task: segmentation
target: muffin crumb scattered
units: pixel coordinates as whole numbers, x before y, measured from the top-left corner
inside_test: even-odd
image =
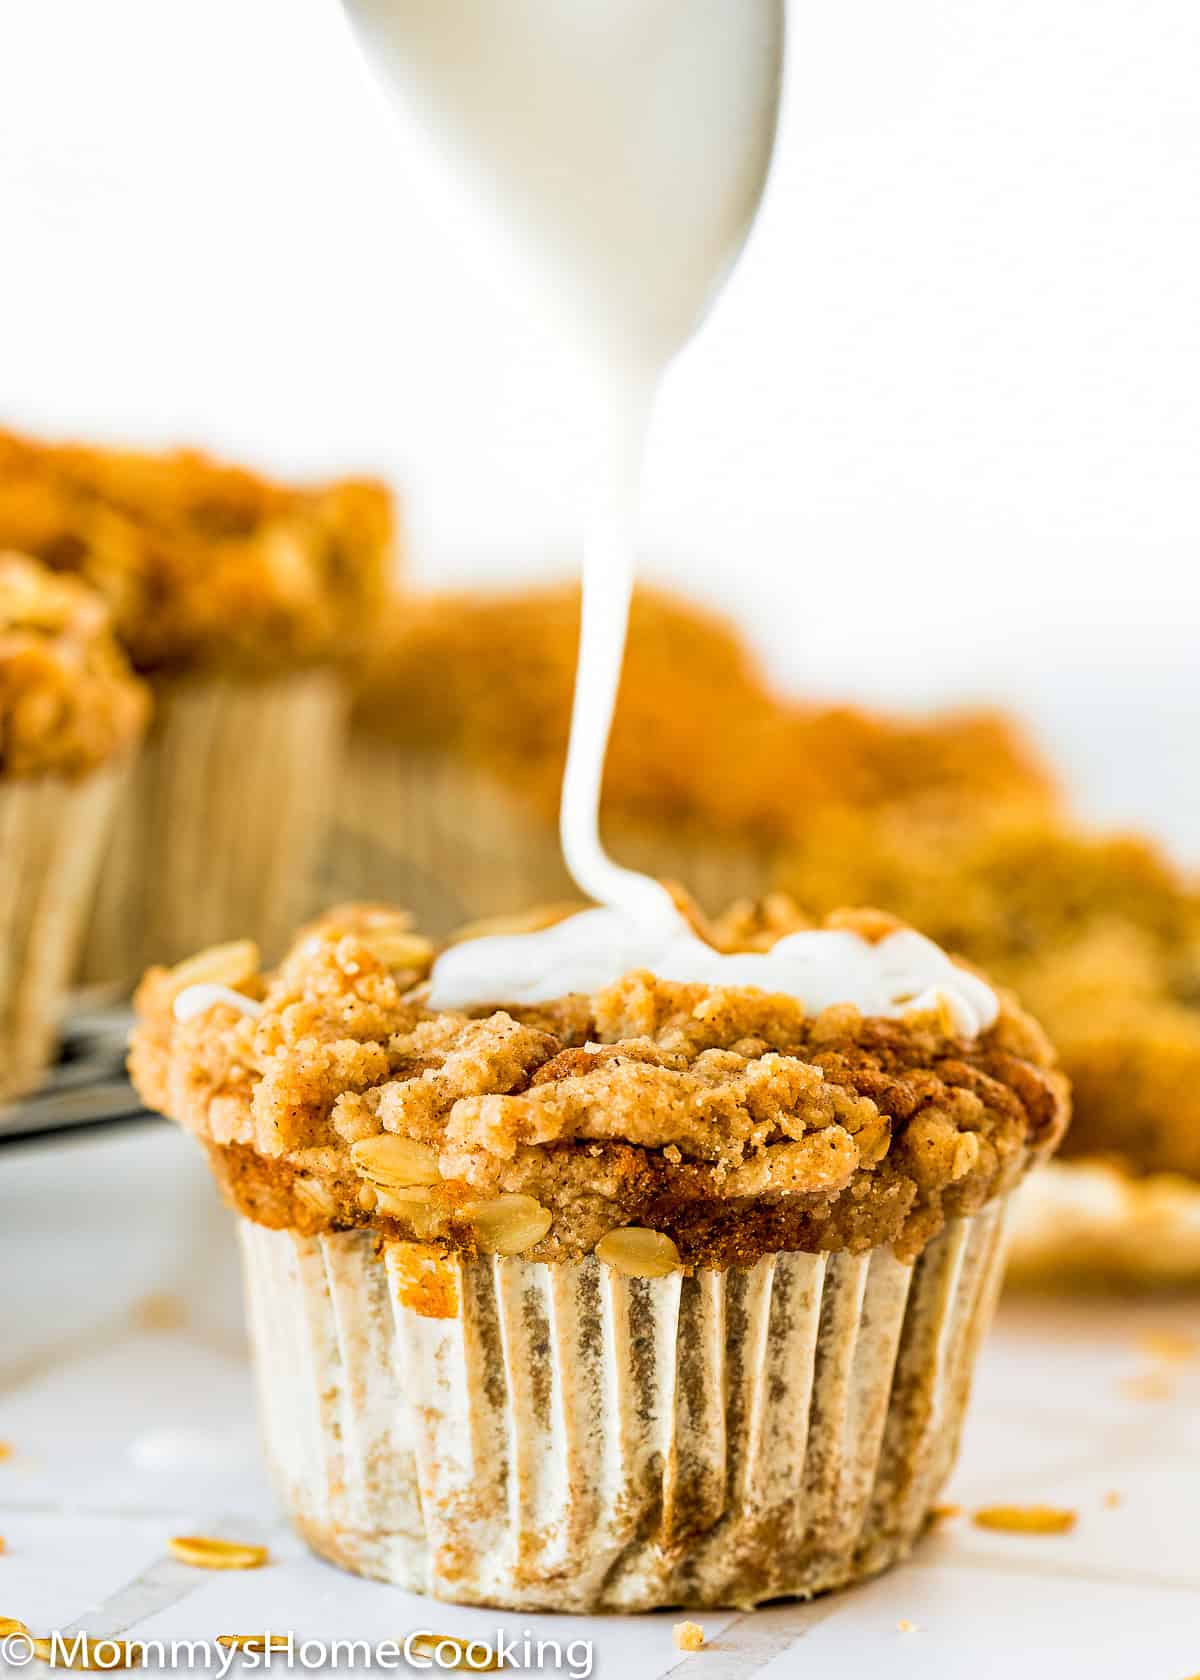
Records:
[[[1171,1399],[1175,1391],[1170,1375],[1164,1369],[1150,1369],[1127,1379],[1121,1385],[1122,1393],[1128,1398],[1139,1402],[1160,1403]]]
[[[1143,1330],[1137,1338],[1138,1349],[1145,1357],[1166,1363],[1186,1363],[1200,1359],[1200,1336],[1167,1328],[1157,1327]]]
[[[1116,1490],[1110,1490],[1103,1496],[1103,1504],[1106,1509],[1114,1509],[1118,1508],[1123,1504],[1124,1498],[1123,1494]]]
[[[475,1673],[499,1670],[506,1666],[498,1654],[493,1652],[483,1641],[464,1639],[452,1635],[423,1634],[410,1637],[408,1644],[414,1654],[434,1661],[441,1671],[464,1671]]]
[[[131,1311],[131,1322],[135,1329],[149,1333],[164,1333],[178,1330],[186,1326],[188,1319],[187,1305],[182,1298],[165,1291],[153,1291],[138,1299]]]
[[[674,1625],[673,1638],[676,1648],[683,1652],[692,1653],[702,1650],[706,1644],[705,1630],[701,1624],[689,1620]]]
[[[239,1570],[260,1568],[269,1561],[268,1547],[202,1536],[171,1537],[168,1549],[177,1560],[194,1567],[218,1570]]]
[[[1069,1509],[1038,1505],[997,1505],[979,1509],[972,1515],[975,1525],[985,1529],[1003,1532],[1052,1535],[1069,1533],[1076,1527],[1078,1513]]]
[[[911,1621],[906,1619],[902,1619],[897,1624],[897,1630],[902,1633],[910,1633],[919,1631],[918,1625]]]

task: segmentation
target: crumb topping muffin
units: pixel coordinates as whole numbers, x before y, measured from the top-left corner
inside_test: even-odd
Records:
[[[145,685],[135,677],[113,635],[109,613],[100,596],[77,580],[59,576],[25,555],[0,552],[0,777],[27,777],[51,774],[75,778],[110,761],[131,746],[143,729],[150,703]]]
[[[1200,1180],[1200,890],[1151,844],[1134,836],[1099,836],[1027,814],[1005,815],[956,826],[897,812],[880,821],[842,812],[825,826],[820,844],[796,844],[779,865],[780,884],[816,915],[849,897],[870,896],[945,946],[961,951],[1018,993],[1052,1035],[1074,1089],[1074,1117],[1062,1158],[1104,1157],[1138,1174],[1179,1173]]]
[[[536,1006],[433,1012],[423,1003],[433,948],[387,908],[349,908],[307,929],[275,975],[259,975],[253,946],[226,946],[172,970],[151,970],[140,988],[130,1070],[144,1099],[199,1134],[231,1201],[254,1222],[310,1234],[357,1227],[472,1252],[520,1253],[525,1259],[570,1260],[613,1247],[635,1266],[746,1266],[770,1251],[863,1251],[890,1243],[901,1258],[914,1258],[952,1218],[973,1212],[1056,1146],[1068,1118],[1067,1086],[1042,1031],[1005,996],[995,1026],[972,1042],[957,1038],[944,1011],[877,1020],[842,1005],[809,1016],[795,999],[752,990],[671,983],[639,971],[598,992]],[[776,904],[767,912],[746,911],[709,931],[720,949],[753,949],[808,924]],[[829,923],[875,940],[897,925],[873,913],[845,913]],[[176,1021],[174,1000],[197,982],[235,990],[204,995],[200,1014]]]
[[[394,536],[391,499],[382,484],[357,478],[312,488],[290,488],[192,451],[153,453],[47,444],[0,431],[0,545],[32,553],[57,571],[76,573],[98,590],[110,606],[118,635],[140,670],[247,669],[253,672],[358,657],[371,630],[384,588]]]
[[[870,809],[919,797],[942,801],[1020,798],[1047,805],[1053,798],[1052,782],[1027,741],[998,713],[977,710],[912,721],[785,699],[772,689],[746,645],[722,618],[659,591],[639,590],[634,597],[622,683],[605,773],[605,813],[663,824],[685,820],[716,834],[772,841],[811,827],[813,811],[843,805]],[[579,590],[565,586],[530,592],[405,597],[382,631],[357,703],[356,726],[406,746],[459,753],[494,773],[551,820],[557,808],[568,734],[579,630]]]

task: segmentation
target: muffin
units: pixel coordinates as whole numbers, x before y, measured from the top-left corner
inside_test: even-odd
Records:
[[[998,1285],[1006,1202],[1030,1166],[1053,1149],[1067,1120],[1067,1088],[1041,1030],[1005,996],[988,1029],[962,1037],[950,994],[963,972],[918,940],[941,966],[942,988],[900,1018],[867,1018],[846,1004],[809,1016],[795,999],[753,989],[672,983],[638,971],[597,992],[524,1007],[432,1010],[425,982],[433,949],[400,916],[377,907],[336,912],[303,933],[275,975],[259,975],[252,946],[227,947],[144,979],[130,1069],[144,1099],[197,1134],[240,1226],[267,1448],[285,1505],[311,1548],[346,1569],[458,1602],[574,1612],[756,1603],[782,1595],[808,1596],[883,1570],[915,1543],[955,1455],[973,1364]],[[752,912],[709,932],[723,949],[766,948],[778,930]],[[916,939],[874,914],[831,919],[844,937]]]
[[[1046,809],[1055,796],[1043,766],[1006,720],[985,711],[918,720],[801,704],[774,693],[748,649],[726,622],[668,595],[644,590],[635,595],[622,685],[606,771],[603,823],[610,852],[621,862],[683,882],[710,911],[769,886],[777,854],[794,834],[819,832],[825,813],[845,806],[871,811],[918,801],[955,811],[982,801],[1021,800]],[[331,895],[401,898],[438,934],[469,918],[507,913],[570,893],[557,839],[557,807],[567,741],[578,637],[579,591],[565,586],[531,593],[412,596],[390,614],[356,703],[334,843],[325,884]]]
[[[247,930],[276,953],[305,909],[315,855],[323,837],[343,731],[349,673],[361,659],[381,598],[393,535],[390,499],[379,484],[355,481],[304,489],[285,487],[194,453],[151,454],[47,445],[0,433],[0,545],[18,545],[58,570],[77,574],[103,594],[133,665],[151,681],[155,699],[154,725],[118,818],[86,944],[84,978],[130,984],[151,960],[173,960],[198,947]]]
[[[113,638],[107,610],[99,596],[75,579],[61,578],[26,556],[0,553],[0,917],[0,1101],[34,1085],[53,1051],[58,1014],[77,958],[99,863],[121,789],[148,714],[149,697]]]
[[[1013,1268],[1018,1277],[1059,1282],[1182,1282],[1200,1279],[1200,890],[1153,846],[1137,837],[1099,835],[1059,822],[1011,813],[966,825],[931,821],[908,812],[877,820],[842,812],[828,824],[820,844],[797,845],[779,864],[778,881],[814,914],[859,895],[882,904],[942,943],[962,952],[1017,991],[1050,1032],[1074,1088],[1074,1121],[1061,1157],[1023,1193],[1014,1221]]]

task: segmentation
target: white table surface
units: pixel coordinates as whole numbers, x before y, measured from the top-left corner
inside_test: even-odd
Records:
[[[44,1632],[76,1622],[97,1633],[117,1632],[147,1593],[158,1607],[134,1623],[139,1636],[209,1639],[223,1632],[294,1632],[298,1638],[393,1638],[415,1629],[493,1638],[496,1630],[594,1642],[595,1675],[650,1680],[678,1669],[701,1680],[793,1675],[1054,1680],[1185,1680],[1200,1673],[1200,1359],[1169,1361],[1151,1347],[1155,1333],[1200,1334],[1200,1302],[1006,1301],[982,1361],[961,1464],[946,1495],[966,1509],[999,1502],[1062,1505],[1079,1513],[1075,1531],[1060,1538],[985,1532],[960,1515],[926,1539],[910,1562],[865,1587],[804,1605],[700,1617],[711,1643],[703,1654],[683,1657],[672,1645],[673,1615],[585,1620],[504,1615],[437,1604],[343,1574],[309,1556],[280,1519],[259,1458],[228,1229],[190,1145],[165,1128],[5,1154],[0,1177],[0,1437],[13,1451],[0,1466],[0,1611]],[[267,1541],[273,1562],[255,1573],[217,1574],[160,1564],[170,1535],[198,1530]],[[151,1587],[128,1588],[147,1570]]]

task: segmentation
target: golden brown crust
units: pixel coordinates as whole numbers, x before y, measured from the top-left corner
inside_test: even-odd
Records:
[[[159,454],[46,444],[0,431],[0,547],[20,548],[57,570],[77,573],[103,595],[112,610],[116,630],[139,670],[226,668],[254,671],[356,657],[372,630],[383,594],[393,537],[393,512],[386,488],[369,480],[349,480],[314,488],[288,488],[189,450]]]
[[[1017,992],[1051,1033],[1074,1089],[1074,1120],[1063,1154],[1115,1158],[1139,1173],[1182,1173],[1200,1181],[1200,890],[1149,843],[1130,836],[1099,836],[1034,817],[994,816],[968,824],[939,823],[909,813],[867,818],[843,812],[825,824],[820,843],[795,844],[778,868],[781,885],[814,914],[859,895],[886,906],[942,944],[960,951]]]
[[[131,747],[145,725],[150,699],[145,685],[134,677],[112,633],[109,615],[100,597],[76,580],[57,576],[27,556],[0,552],[0,777],[52,774],[74,777],[101,766]]]
[[[238,988],[264,1005],[253,1019],[220,1004],[182,1025],[171,1014],[179,977],[153,969],[141,987],[130,1071],[145,1100],[204,1137],[227,1194],[251,1219],[308,1231],[352,1225],[471,1249],[480,1238],[480,1208],[547,1212],[547,1224],[519,1250],[535,1260],[579,1257],[617,1226],[644,1226],[671,1237],[686,1265],[747,1263],[775,1249],[864,1249],[890,1242],[905,1257],[917,1252],[953,1217],[1012,1187],[1032,1160],[1053,1150],[1067,1121],[1067,1088],[1041,1031],[1006,998],[997,1024],[975,1043],[955,1039],[948,1020],[935,1012],[898,1021],[863,1018],[851,1005],[808,1016],[794,998],[668,982],[637,972],[596,994],[529,1008],[433,1013],[422,1006],[428,957],[389,943],[377,909],[368,927],[354,912],[307,929],[275,977],[252,979]],[[878,937],[879,918],[841,917],[838,923]]]
[[[605,809],[611,815],[695,824],[703,829],[770,842],[811,828],[820,811],[845,805],[869,809],[918,798],[956,805],[976,798],[1029,800],[1042,807],[1053,799],[1050,779],[1030,746],[1000,714],[983,711],[907,720],[790,701],[773,692],[747,647],[723,619],[664,593],[646,590],[635,595],[621,692],[606,766]],[[485,767],[552,819],[561,785],[578,642],[578,590],[564,586],[529,593],[413,596],[392,609],[357,705],[356,724],[410,746],[460,754]]]

